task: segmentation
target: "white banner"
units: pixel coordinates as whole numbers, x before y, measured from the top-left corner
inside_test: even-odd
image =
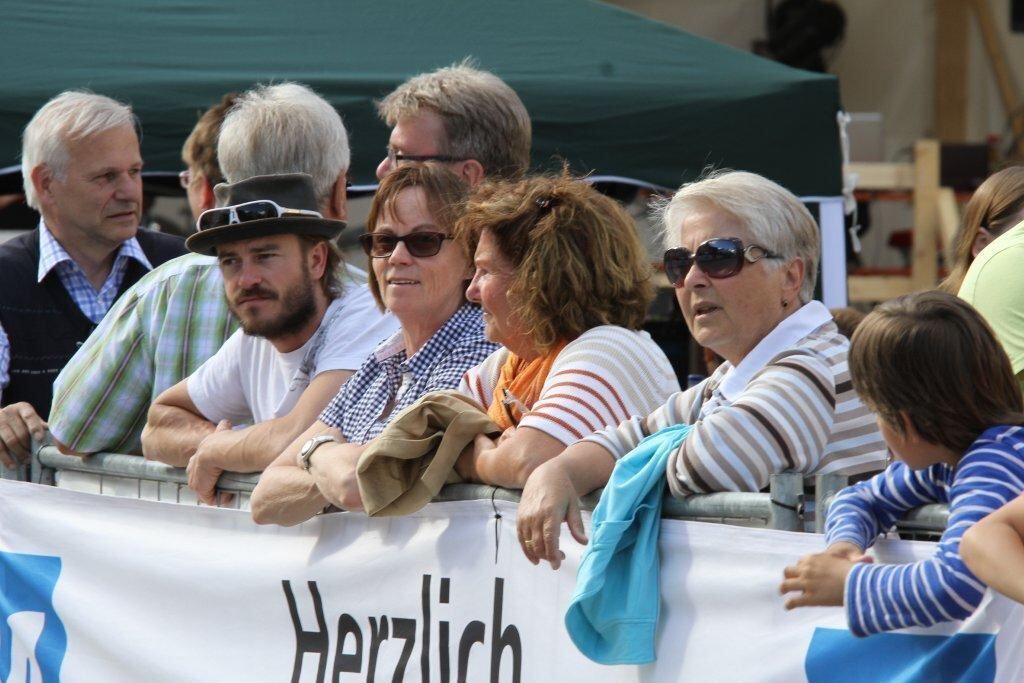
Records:
[[[485,501],[434,504],[408,518],[371,519],[355,514],[327,515],[294,528],[256,527],[244,512],[98,496],[15,482],[0,482],[0,681],[168,681],[588,681],[877,681],[881,680],[1014,681],[1024,680],[1022,607],[1001,597],[990,598],[969,622],[854,640],[847,632],[842,609],[807,609],[786,613],[777,590],[783,567],[803,554],[821,550],[821,536],[669,521],[662,526],[662,615],[655,665],[601,667],[585,659],[572,645],[562,624],[582,549],[565,534],[568,561],[559,572],[527,563],[515,542],[514,505]],[[877,552],[883,561],[908,561],[926,556],[934,545],[891,541]]]

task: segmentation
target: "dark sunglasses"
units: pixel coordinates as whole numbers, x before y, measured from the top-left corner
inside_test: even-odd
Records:
[[[258,200],[237,205],[211,209],[203,212],[199,217],[196,224],[199,231],[235,224],[244,223],[252,221],[291,216],[322,218],[321,214],[315,211],[282,207],[272,200]]]
[[[693,264],[709,277],[716,279],[728,278],[738,273],[746,262],[753,263],[763,258],[779,259],[783,257],[757,245],[744,245],[739,238],[713,238],[701,243],[693,253],[688,248],[675,248],[667,250],[664,254],[663,260],[665,273],[674,287],[681,287],[685,278]]]
[[[374,258],[386,258],[391,256],[399,243],[404,243],[409,254],[415,257],[431,257],[438,254],[444,241],[453,239],[451,235],[438,232],[415,232],[400,236],[388,233],[381,233],[376,232],[360,234],[359,239],[366,254]]]

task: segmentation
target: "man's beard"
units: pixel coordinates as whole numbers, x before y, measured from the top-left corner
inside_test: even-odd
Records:
[[[240,321],[244,333],[253,336],[263,337],[271,340],[301,332],[316,314],[316,303],[314,295],[315,284],[306,271],[302,282],[286,290],[282,296],[258,286],[238,293],[236,298],[259,296],[281,300],[283,314],[277,318],[248,320],[241,315],[233,302],[229,301],[229,308]]]

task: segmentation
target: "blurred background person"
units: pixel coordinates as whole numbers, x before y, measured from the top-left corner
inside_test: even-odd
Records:
[[[978,187],[965,207],[961,224],[956,236],[953,261],[950,265],[948,277],[940,284],[939,289],[952,294],[957,294],[971,265],[980,252],[995,239],[1024,219],[1024,166],[1012,166],[992,174]]]

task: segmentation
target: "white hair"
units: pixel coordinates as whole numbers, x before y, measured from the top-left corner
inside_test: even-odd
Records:
[[[757,244],[782,256],[782,261],[765,261],[769,267],[779,267],[795,258],[801,258],[804,264],[804,278],[800,292],[800,299],[804,304],[813,298],[820,254],[820,232],[816,222],[807,208],[794,194],[771,180],[757,174],[741,171],[719,170],[708,174],[700,180],[683,185],[668,202],[660,208],[663,227],[663,238],[666,249],[681,246],[681,224],[689,214],[710,209],[728,214],[738,220],[749,232]]]
[[[339,114],[329,103],[305,85],[291,82],[272,85],[258,85],[240,96],[225,117],[220,132],[217,151],[221,170],[226,182],[235,183],[254,176],[302,172],[312,176],[318,201],[322,204],[330,200],[338,177],[350,167],[350,153],[347,132]]]
[[[38,110],[25,128],[23,134],[21,167],[27,204],[37,210],[41,209],[31,176],[32,171],[42,165],[46,165],[57,178],[65,178],[70,157],[68,143],[123,126],[135,129],[135,119],[130,107],[111,98],[86,91],[65,91],[54,97]]]

